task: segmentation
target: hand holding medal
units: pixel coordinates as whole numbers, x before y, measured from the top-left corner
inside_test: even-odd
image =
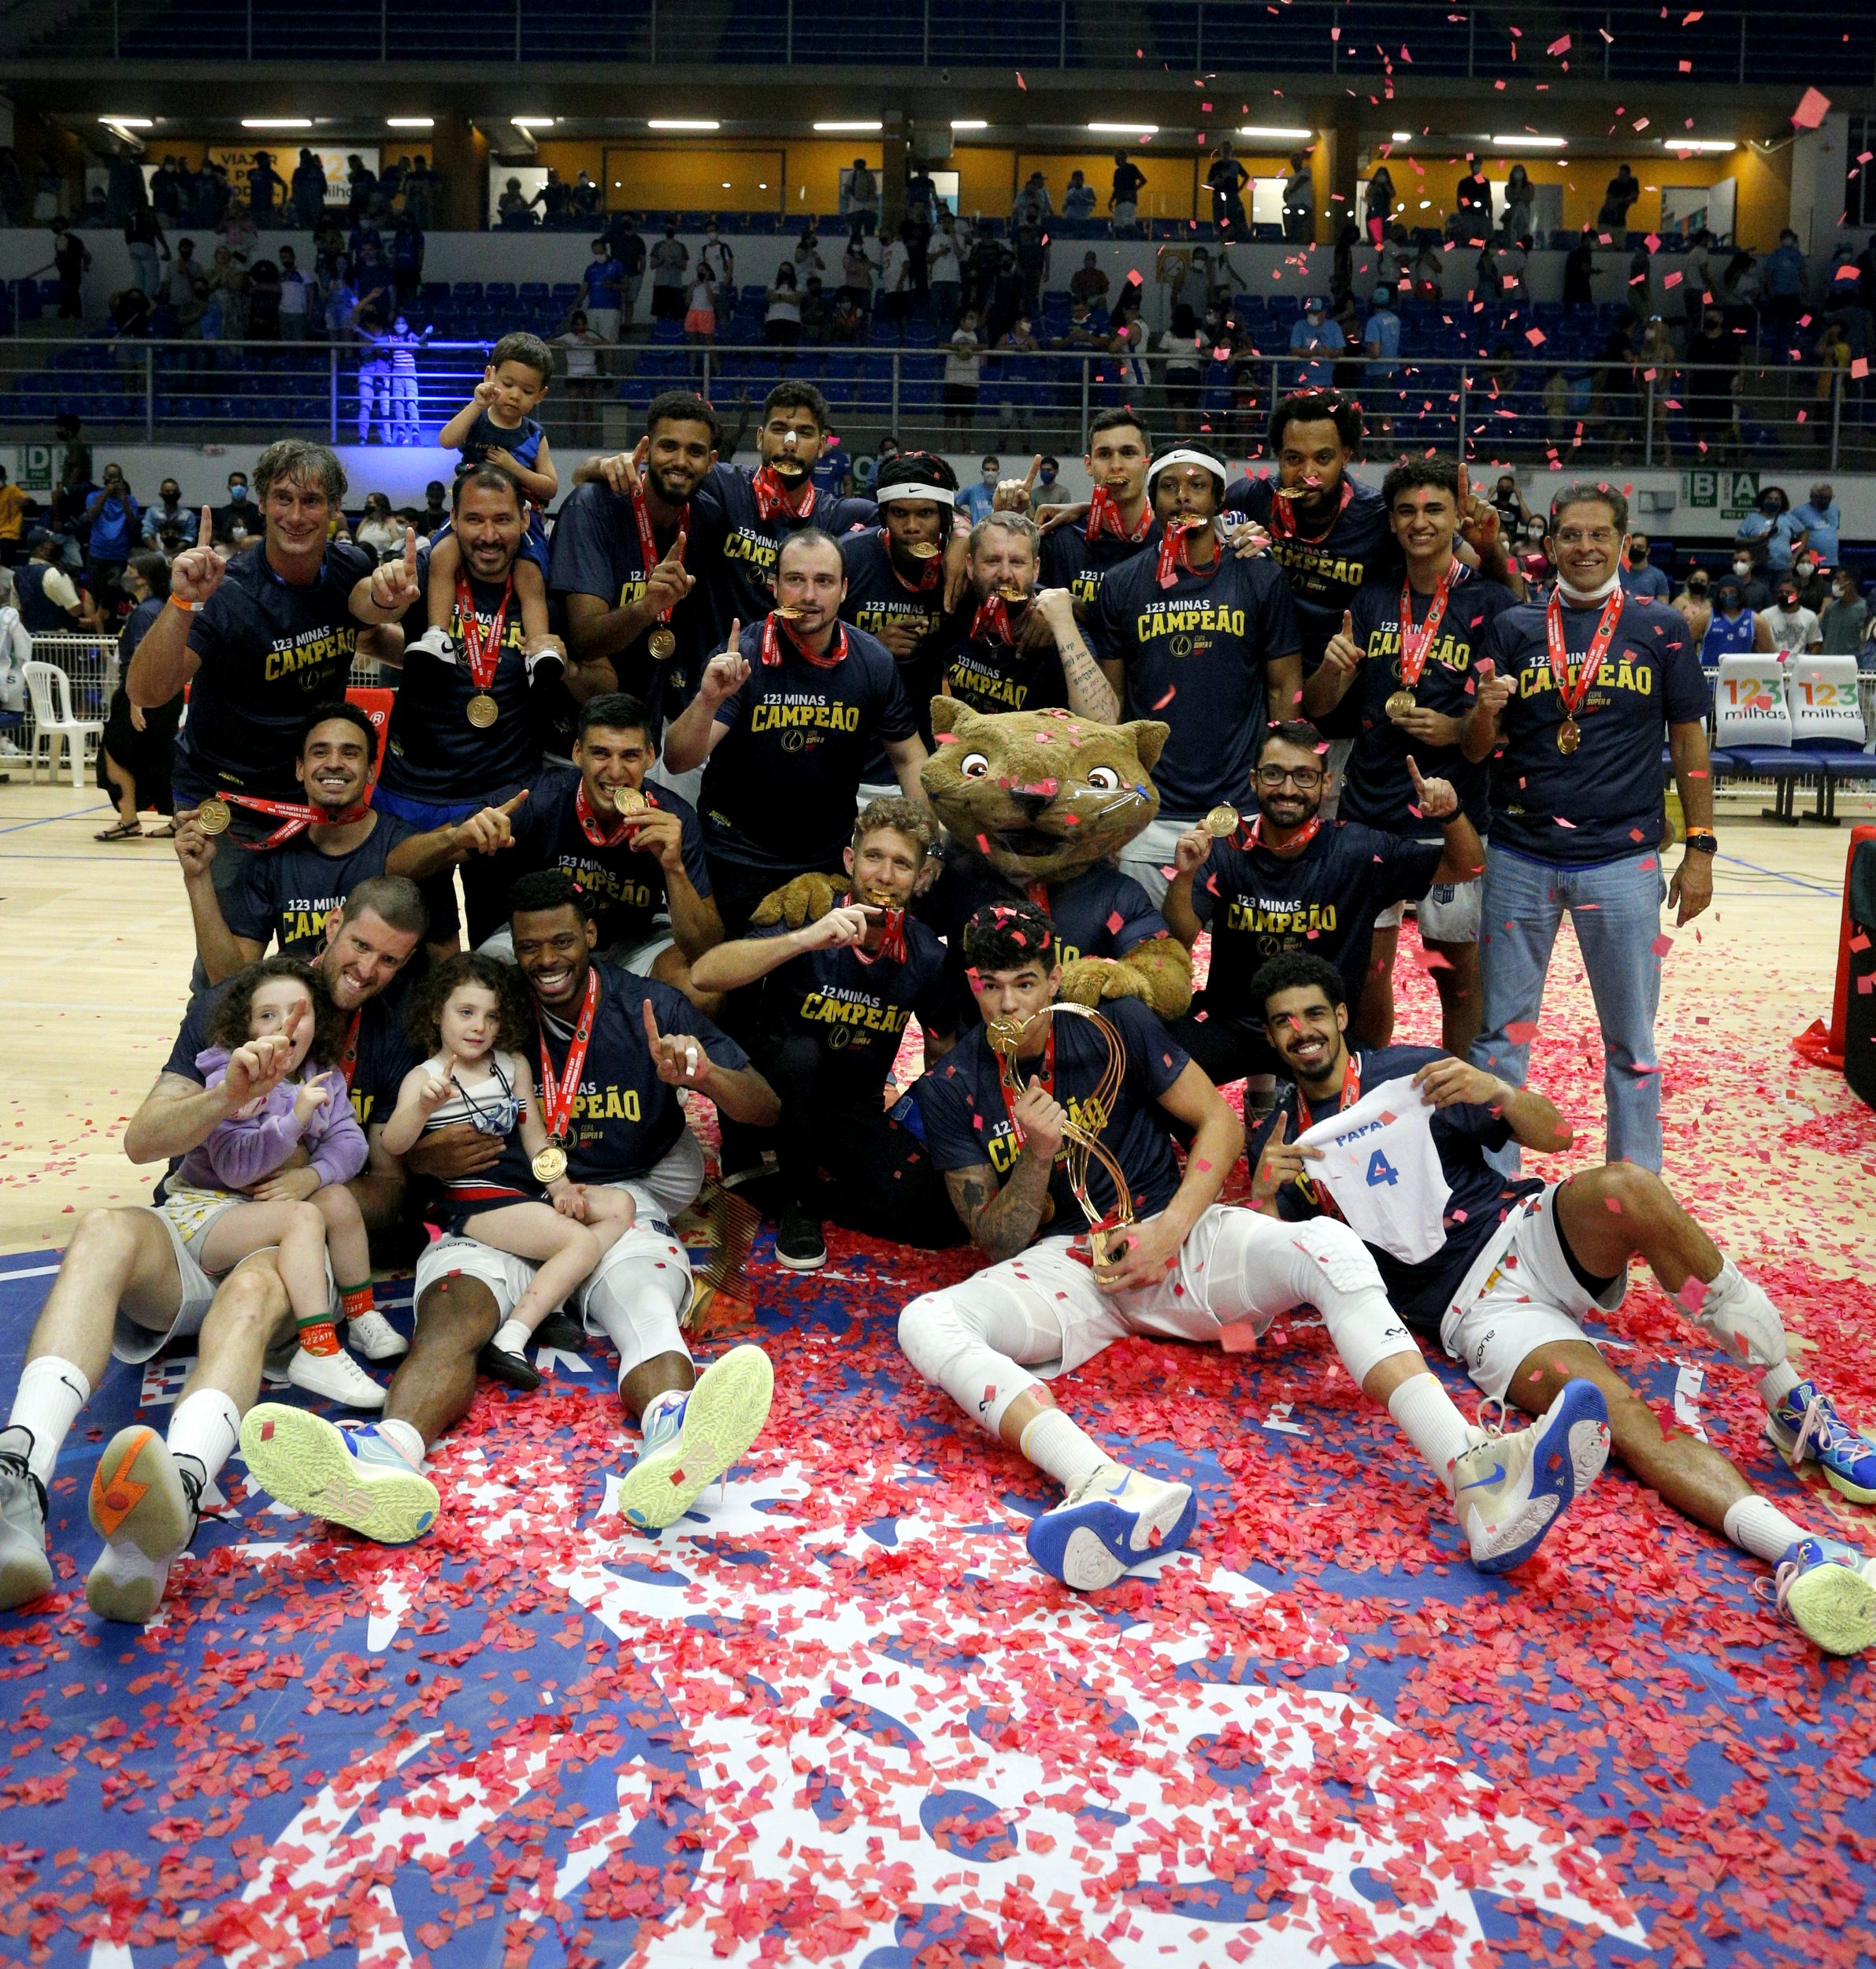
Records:
[[[1416,630],[1412,620],[1412,592],[1411,583],[1403,581],[1400,607],[1400,658],[1399,669],[1401,688],[1389,695],[1384,708],[1389,718],[1397,722],[1417,707],[1417,688],[1443,619],[1450,591],[1451,565],[1441,575],[1424,623]]]

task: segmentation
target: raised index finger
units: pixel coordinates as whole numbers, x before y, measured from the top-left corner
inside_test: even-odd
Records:
[[[417,558],[417,547],[414,528],[406,525],[403,557],[405,568],[408,576],[413,582],[416,576]]]
[[[644,1028],[647,1039],[654,1049],[658,1047],[661,1040],[656,1019],[650,1001],[647,999],[642,1002],[641,1008]]]
[[[524,788],[510,800],[499,807],[497,810],[505,815],[512,814],[528,796],[528,789]]]
[[[1032,492],[1041,465],[1042,454],[1036,454],[1023,484],[1025,494]]]
[[[211,509],[206,502],[202,508],[198,529],[198,547],[206,548],[212,546],[213,526]]]

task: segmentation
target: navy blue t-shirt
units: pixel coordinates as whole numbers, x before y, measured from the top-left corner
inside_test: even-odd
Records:
[[[598,481],[575,486],[557,513],[551,537],[548,583],[554,595],[583,594],[599,598],[610,611],[641,599],[648,574],[632,501]],[[696,536],[687,534],[686,562],[698,583],[673,610],[669,628],[677,640],[673,656],[662,661],[652,657],[648,645],[655,624],[610,658],[620,689],[642,699],[653,714],[655,736],[689,699],[703,664],[715,647]],[[669,551],[677,530],[654,528],[654,541],[659,558]]]
[[[1392,580],[1397,591],[1404,563],[1378,490],[1349,479],[1354,495],[1318,540],[1281,536],[1272,521],[1276,479],[1266,476],[1240,479],[1227,488],[1224,503],[1266,528],[1272,536],[1271,557],[1286,575],[1296,607],[1306,678],[1319,666],[1328,641],[1340,630],[1342,617],[1366,579]],[[1327,736],[1347,737],[1355,735],[1356,713],[1348,698],[1318,725]]]
[[[1099,1008],[1118,1034],[1126,1055],[1126,1069],[1110,1115],[1099,1126],[1098,1137],[1130,1180],[1136,1216],[1144,1218],[1163,1211],[1177,1190],[1181,1177],[1160,1097],[1181,1074],[1188,1060],[1153,1013],[1136,1000],[1118,999]],[[1000,1081],[998,1062],[981,1026],[966,1035],[914,1088],[933,1166],[945,1173],[988,1165],[1007,1181],[1021,1149]],[[1065,1014],[1050,1020],[1056,1043],[1053,1096],[1073,1118],[1087,1125],[1094,1118],[1088,1103],[1107,1069],[1105,1040],[1085,1019]],[[1058,1156],[1048,1184],[1051,1210],[1040,1234],[1083,1233],[1087,1224]],[[1091,1198],[1104,1214],[1114,1208],[1114,1188],[1102,1164],[1091,1158],[1087,1182]],[[1020,1064],[1024,1083],[1043,1067],[1040,1054]]]
[[[699,801],[710,852],[743,866],[796,873],[836,868],[853,831],[856,792],[866,766],[881,745],[916,737],[918,723],[888,650],[863,631],[846,627],[847,657],[829,668],[809,662],[778,627],[779,664],[762,662],[763,618],[743,628],[739,648],[751,673],[746,683],[717,708],[714,721],[726,729],[705,766]]]
[[[1090,623],[1097,656],[1124,664],[1124,718],[1163,720],[1172,732],[1152,771],[1163,818],[1194,821],[1220,802],[1240,806],[1246,798],[1255,754],[1271,715],[1266,696],[1266,665],[1296,654],[1300,644],[1296,616],[1283,575],[1266,556],[1242,560],[1222,545],[1213,567],[1181,572],[1170,588],[1158,582],[1158,549],[1140,552],[1107,576]]]
[[[1398,902],[1423,897],[1443,857],[1443,846],[1350,822],[1325,824],[1299,854],[1286,858],[1251,842],[1247,826],[1215,844],[1192,881],[1194,914],[1212,928],[1211,965],[1207,990],[1207,1007],[1226,1016],[1258,1018],[1250,997],[1251,983],[1264,962],[1285,951],[1305,949],[1337,966],[1351,1003],[1359,999],[1366,972],[1376,914]]]
[[[1565,755],[1556,745],[1564,714],[1549,667],[1544,605],[1520,603],[1499,616],[1481,650],[1518,688],[1500,717],[1503,741],[1492,769],[1492,833],[1495,846],[1555,864],[1585,866],[1652,852],[1659,847],[1666,825],[1662,749],[1668,725],[1705,721],[1711,699],[1684,617],[1666,604],[1630,598],[1624,603],[1607,651],[1577,720],[1581,735],[1578,751]],[[1562,610],[1571,685],[1600,619],[1600,606]]]
[[[1042,537],[1040,563],[1042,585],[1051,588],[1067,587],[1077,605],[1078,613],[1085,621],[1097,600],[1107,575],[1145,549],[1158,550],[1162,530],[1155,520],[1140,542],[1135,543],[1105,530],[1092,542],[1088,541],[1085,517],[1079,521],[1058,525]]]
[[[406,1075],[420,1060],[406,1036],[404,1018],[410,974],[408,967],[397,976],[387,992],[367,1000],[361,1008],[356,1062],[350,1089],[352,1107],[361,1129],[388,1121]],[[206,1085],[196,1058],[209,1046],[209,1031],[215,1009],[232,982],[232,979],[193,995],[163,1071]]]
[[[235,936],[260,943],[263,954],[274,940],[284,949],[310,938],[323,939],[327,918],[358,883],[383,875],[391,851],[418,830],[381,811],[367,838],[345,854],[332,854],[313,844],[310,832],[302,832],[273,850],[247,849],[225,836],[217,844],[217,854],[239,857],[235,884],[220,896],[224,920]]]
[[[177,737],[172,777],[178,803],[190,805],[220,789],[285,800],[301,798],[293,769],[301,727],[311,707],[343,697],[360,628],[349,611],[350,591],[376,565],[373,556],[349,543],[329,543],[316,579],[306,584],[288,584],[270,566],[264,543],[231,556],[221,583],[189,628],[188,647],[201,664],[190,688],[188,711]]]
[[[944,676],[949,695],[978,712],[988,714],[1067,706],[1069,698],[1059,652],[1052,642],[1039,644],[1026,651],[989,636],[963,639],[951,649]]]
[[[910,1018],[916,1016],[924,1033],[950,1037],[958,1025],[942,945],[925,925],[909,917],[904,925],[908,953],[904,961],[866,958],[850,947],[806,951],[788,960],[762,981],[764,1017],[769,1029],[780,1036],[812,1037],[830,1065],[883,1087]],[[792,934],[784,924],[753,933],[759,938]]]
[[[884,527],[847,534],[840,543],[847,587],[840,613],[843,621],[875,636],[889,623],[908,625],[921,639],[909,655],[895,657],[903,687],[918,720],[919,734],[929,749],[932,746],[929,701],[939,694],[949,658],[970,627],[969,610],[944,612],[942,570],[928,588],[907,586],[892,562]],[[889,783],[895,777],[882,750],[875,755],[862,777],[867,784]]]
[[[494,724],[481,729],[469,722],[467,706],[480,692],[464,653],[452,664],[425,650],[407,647],[391,717],[380,782],[392,794],[424,803],[449,803],[488,799],[528,780],[539,766],[541,751],[537,729],[530,714],[530,693],[519,597],[508,595],[495,673],[489,691],[499,709]],[[470,579],[470,595],[480,638],[491,637],[503,606],[505,586]],[[452,600],[447,629],[462,652],[460,603]],[[428,550],[418,551],[418,578],[428,598]],[[430,627],[425,599],[413,605],[412,616]],[[412,643],[421,632],[408,617],[406,633]]]
[[[1412,756],[1424,778],[1444,777],[1454,785],[1463,810],[1482,832],[1489,823],[1489,766],[1469,762],[1459,745],[1438,747],[1410,739],[1385,712],[1386,699],[1403,684],[1399,580],[1371,580],[1363,585],[1351,606],[1355,642],[1365,657],[1342,703],[1355,704],[1359,722],[1339,810],[1340,818],[1429,840],[1440,838],[1439,821],[1417,815],[1407,760]],[[1491,624],[1515,603],[1508,590],[1455,561],[1443,618],[1414,693],[1418,706],[1459,719],[1470,716],[1475,697],[1474,666]],[[1412,607],[1415,627],[1425,625],[1433,597],[1415,592]]]
[[[676,1088],[658,1079],[643,1028],[642,1007],[649,1001],[661,1035],[682,1034],[695,1038],[711,1062],[730,1072],[746,1068],[748,1058],[677,991],[603,961],[595,961],[591,967],[600,980],[600,996],[565,1140],[570,1178],[576,1181],[624,1181],[646,1175],[675,1146],[686,1125]],[[573,1028],[536,1010],[554,1073],[565,1070]],[[529,1067],[541,1081],[540,1046],[528,1048]]]
[[[620,843],[610,847],[595,844],[582,828],[576,805],[582,777],[572,769],[550,766],[533,781],[527,799],[510,818],[514,844],[510,848],[464,863],[465,892],[472,948],[506,924],[508,892],[523,875],[560,867],[577,881],[596,925],[599,949],[629,948],[646,940],[668,910],[667,877],[655,854]],[[694,808],[669,788],[649,781],[640,790],[651,807],[677,814],[680,825],[680,853],[686,873],[702,898],[712,894],[699,823]]]
[[[766,521],[759,514],[750,469],[720,462],[711,469],[692,499],[692,549],[702,549],[698,559],[711,620],[712,647],[720,647],[733,618],[745,625],[765,616],[773,604],[773,586],[779,547],[791,535],[808,526],[818,528],[838,539],[855,527],[871,526],[877,516],[872,500],[834,497],[818,488],[806,512],[798,517],[780,509]]]
[[[495,423],[485,407],[479,413],[460,451],[461,465],[466,466],[484,462],[490,450],[505,450],[523,469],[533,471],[544,434],[543,425],[531,417],[524,417],[520,425],[509,429]]]
[[[1461,1103],[1435,1111],[1430,1120],[1430,1136],[1451,1195],[1444,1218],[1448,1240],[1439,1251],[1418,1263],[1409,1263],[1378,1245],[1369,1244],[1392,1306],[1410,1326],[1437,1335],[1454,1293],[1516,1200],[1544,1189],[1544,1182],[1537,1177],[1505,1178],[1485,1161],[1485,1151],[1502,1149],[1512,1138],[1509,1125],[1489,1107]],[[1357,1053],[1362,1089],[1370,1090],[1448,1056],[1440,1048],[1395,1046]],[[1280,1115],[1287,1122],[1287,1139],[1293,1141],[1300,1131],[1296,1087],[1285,1084],[1248,1153],[1253,1170]],[[1307,1176],[1282,1185],[1276,1196],[1279,1215],[1288,1222],[1303,1221],[1323,1214],[1313,1185]]]
[[[1065,966],[1081,958],[1117,959],[1150,938],[1170,935],[1164,918],[1140,883],[1112,865],[1103,862],[1062,880],[1043,885],[1042,902],[1056,929],[1059,944],[1056,961]],[[963,931],[974,913],[988,904],[1029,900],[1029,892],[965,848],[953,848],[931,889],[914,904],[918,916],[947,942],[947,964],[963,1025],[978,1023],[977,1007],[966,977]]]

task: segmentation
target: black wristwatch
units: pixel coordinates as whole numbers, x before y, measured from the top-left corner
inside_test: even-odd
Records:
[[[1711,830],[1698,831],[1689,830],[1685,837],[1684,846],[1687,850],[1711,855],[1717,854],[1718,844],[1717,837]]]

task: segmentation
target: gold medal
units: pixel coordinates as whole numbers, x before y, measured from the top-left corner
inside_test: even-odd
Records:
[[[565,1177],[568,1166],[568,1159],[565,1150],[557,1144],[551,1143],[532,1159],[532,1170],[536,1180],[544,1185],[549,1185]]]
[[[1240,824],[1240,817],[1236,810],[1227,804],[1221,803],[1210,810],[1204,817],[1203,824],[1206,830],[1215,838],[1227,838],[1236,832]]]
[[[210,836],[218,836],[228,830],[232,823],[233,810],[229,803],[212,797],[201,802],[195,812],[195,822],[199,832]]]
[[[910,544],[906,550],[910,557],[922,560],[928,560],[937,557],[942,551],[940,544],[932,542],[921,542]]]
[[[677,640],[674,632],[668,627],[661,625],[651,632],[647,645],[650,654],[655,661],[667,661],[674,654],[677,647]]]
[[[470,698],[466,706],[466,715],[471,725],[479,729],[487,729],[495,723],[499,717],[499,706],[495,698],[487,692],[479,692]]]
[[[778,620],[792,621],[799,618],[804,612],[801,606],[792,604],[777,604],[770,613]]]
[[[1574,754],[1581,743],[1581,735],[1580,727],[1574,718],[1566,718],[1559,728],[1556,738],[1558,750],[1565,755]]]
[[[612,803],[615,814],[623,819],[641,815],[650,810],[650,802],[640,790],[631,788],[621,788],[614,793]]]
[[[1411,690],[1400,689],[1392,692],[1385,700],[1385,709],[1387,716],[1391,719],[1397,720],[1416,707],[1417,698]]]

